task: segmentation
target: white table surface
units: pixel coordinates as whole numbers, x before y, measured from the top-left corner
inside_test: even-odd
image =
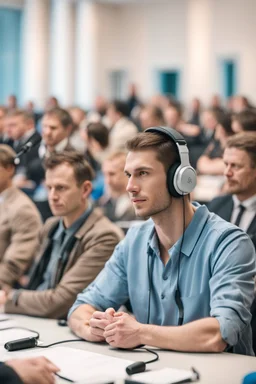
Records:
[[[243,376],[248,373],[256,370],[256,357],[246,356],[224,353],[219,354],[193,353],[182,353],[156,349],[159,354],[160,360],[149,365],[147,369],[157,369],[167,367],[182,369],[190,369],[193,365],[199,372],[201,377],[199,382],[203,384],[241,384]],[[10,315],[10,317],[16,320],[20,326],[35,330],[40,333],[40,340],[47,344],[62,340],[71,339],[75,338],[74,334],[70,331],[68,327],[62,327],[58,325],[56,320],[45,319],[15,315]],[[107,345],[87,342],[77,342],[73,343],[59,344],[63,346],[87,350],[93,352],[100,353],[120,358],[136,361],[144,361],[152,359],[153,355],[146,352],[138,351],[116,350]],[[67,383],[66,381],[58,380],[58,383]],[[8,352],[10,359],[13,353]]]

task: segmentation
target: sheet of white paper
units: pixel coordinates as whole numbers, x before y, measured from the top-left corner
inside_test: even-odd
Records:
[[[163,368],[163,369],[136,374],[132,375],[129,379],[139,382],[151,384],[168,384],[180,382],[184,380],[193,379],[194,379],[194,375],[193,371],[168,368]]]
[[[6,328],[18,326],[17,322],[14,320],[8,319],[4,321],[0,321],[0,330],[2,330]]]
[[[4,313],[0,313],[0,321],[3,320],[10,319],[10,316]]]
[[[32,337],[36,336],[36,333],[32,332],[32,331],[20,329],[18,328],[13,328],[15,329],[4,330],[0,330],[0,346],[3,346],[6,342],[15,340],[23,338]]]
[[[17,352],[7,352],[2,357],[4,361],[16,357],[22,358],[26,357],[45,356],[60,368],[59,374],[74,381],[86,384],[91,384],[99,381],[123,378],[127,377],[125,369],[129,364],[134,363],[131,361],[91,352],[83,350],[65,347],[53,347],[48,349],[36,349]]]

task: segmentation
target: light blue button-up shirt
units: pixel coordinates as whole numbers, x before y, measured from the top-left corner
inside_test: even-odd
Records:
[[[250,308],[253,298],[255,267],[255,249],[247,234],[237,227],[225,221],[218,216],[209,212],[207,208],[195,203],[196,211],[184,234],[180,263],[179,287],[184,308],[184,324],[199,319],[211,316],[219,320],[222,337],[230,346],[234,346],[234,352],[253,356],[250,320]],[[80,305],[87,303],[103,311],[112,306],[117,310],[129,297],[136,320],[142,323],[146,323],[150,306],[149,323],[160,325],[178,325],[178,308],[175,302],[175,293],[177,285],[177,272],[181,237],[169,250],[169,260],[165,266],[160,257],[158,243],[153,221],[150,219],[141,225],[130,229],[125,238],[117,246],[112,256],[94,282],[80,294],[70,310],[69,315]],[[152,271],[152,285],[148,279]],[[151,285],[151,294],[148,293]]]

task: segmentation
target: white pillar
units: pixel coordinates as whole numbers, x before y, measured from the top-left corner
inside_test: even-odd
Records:
[[[21,92],[22,98],[22,104],[29,100],[33,100],[36,104],[37,107],[43,107],[45,103],[45,100],[48,95],[48,39],[49,17],[49,0],[25,0],[24,7],[23,30],[22,49],[21,53],[22,57]]]
[[[187,70],[187,91],[186,93],[188,102],[193,97],[199,97],[203,100],[209,100],[209,99],[213,92],[214,86],[212,83],[213,77],[213,44],[212,33],[213,23],[212,0],[189,0],[188,5],[188,17],[187,40],[188,47]]]
[[[97,9],[97,5],[92,3],[91,1],[84,0],[80,0],[77,5],[76,24],[76,51],[75,55],[76,59],[75,74],[75,94],[76,104],[89,109],[92,105],[96,94],[96,76],[97,54],[98,30]]]
[[[57,97],[61,104],[65,107],[72,105],[74,102],[74,39],[75,15],[73,2],[69,0],[53,0],[51,14],[51,28],[50,45],[51,49],[50,76],[50,94]]]

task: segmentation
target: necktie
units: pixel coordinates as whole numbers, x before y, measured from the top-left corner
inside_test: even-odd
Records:
[[[238,215],[234,224],[237,226],[239,226],[242,216],[245,210],[245,208],[241,203],[239,206],[239,211]]]

